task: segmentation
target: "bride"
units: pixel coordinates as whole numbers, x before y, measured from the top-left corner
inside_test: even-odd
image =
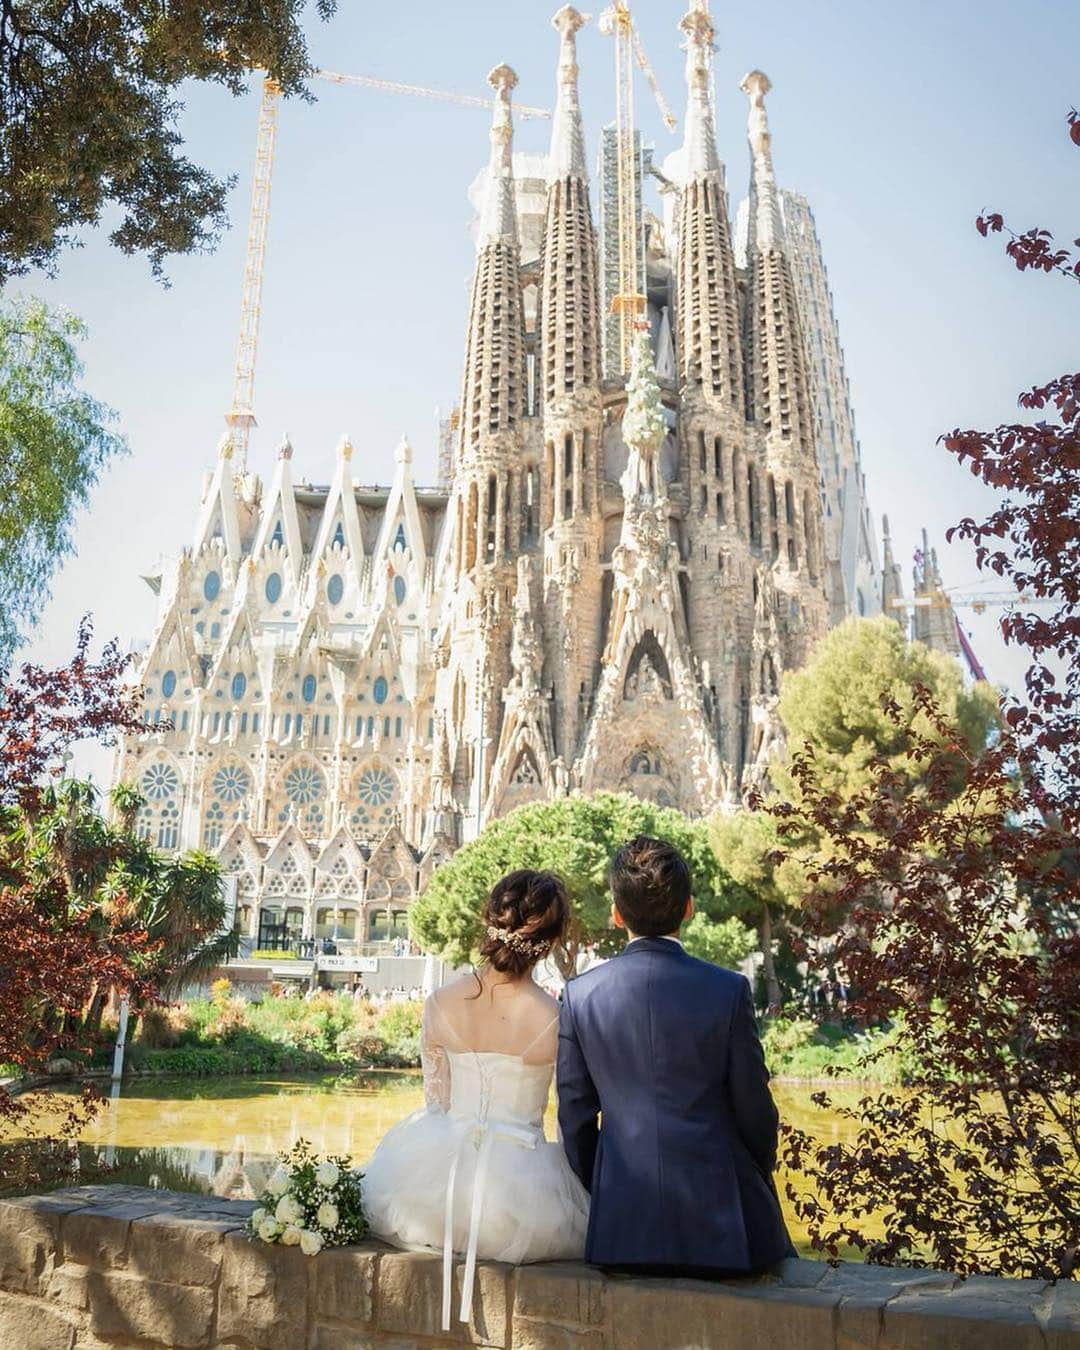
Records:
[[[558,1144],[545,1140],[543,1121],[556,1059],[558,1004],[532,981],[533,968],[563,936],[570,910],[561,881],[551,873],[520,870],[506,875],[493,889],[484,910],[480,971],[457,979],[430,996],[425,1003],[421,1046],[426,1107],[388,1131],[364,1171],[364,1208],[373,1233],[399,1247],[441,1251],[443,1258],[443,1329],[450,1329],[453,1255],[464,1252],[466,1262],[459,1320],[469,1322],[477,1258],[517,1263],[582,1257],[588,1218],[588,1197]]]

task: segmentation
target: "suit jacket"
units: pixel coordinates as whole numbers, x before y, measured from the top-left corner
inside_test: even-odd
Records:
[[[571,1166],[592,1196],[586,1259],[597,1264],[694,1267],[736,1272],[760,1270],[793,1253],[771,1176],[776,1156],[778,1115],[770,1093],[748,982],[742,976],[692,957],[671,940],[635,939],[618,957],[572,980],[564,989],[559,1028],[558,1097],[562,1142]]]

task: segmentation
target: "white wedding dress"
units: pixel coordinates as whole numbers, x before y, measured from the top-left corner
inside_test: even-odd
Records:
[[[530,1027],[515,1024],[455,1029],[453,1003],[444,1011],[437,993],[425,1005],[422,1053],[426,1107],[388,1130],[364,1170],[363,1205],[372,1233],[401,1248],[441,1251],[443,1258],[443,1328],[450,1329],[453,1256],[462,1253],[466,1261],[460,1319],[469,1321],[477,1258],[516,1264],[583,1256],[588,1218],[588,1195],[569,1166],[561,1146],[544,1139],[543,1118],[553,1077],[557,1019],[519,1046]],[[472,1048],[476,1045],[504,1044],[501,1050]]]

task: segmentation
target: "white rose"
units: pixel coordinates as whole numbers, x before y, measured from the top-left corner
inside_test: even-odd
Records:
[[[301,1243],[305,1230],[293,1224],[289,1224],[285,1228],[281,1238],[282,1245],[293,1246]]]
[[[253,1230],[257,1231],[264,1220],[267,1216],[267,1209],[260,1207],[254,1210],[250,1219],[250,1223]]]
[[[320,1251],[324,1244],[321,1234],[308,1230],[303,1230],[300,1236],[300,1247],[305,1256],[316,1256]]]
[[[280,1165],[274,1172],[267,1183],[267,1189],[273,1196],[281,1196],[287,1191],[291,1182],[291,1173],[284,1165]]]
[[[329,1160],[324,1160],[317,1167],[315,1177],[318,1184],[324,1187],[331,1188],[337,1184],[340,1177],[339,1169],[336,1164]]]
[[[265,1242],[273,1242],[280,1231],[280,1227],[276,1221],[271,1217],[267,1217],[261,1223],[258,1230],[259,1237]]]
[[[281,1197],[275,1209],[274,1216],[278,1223],[283,1225],[294,1224],[303,1217],[303,1211],[295,1197],[290,1192]]]
[[[332,1201],[324,1201],[319,1207],[316,1215],[319,1226],[330,1231],[337,1226],[339,1215],[338,1207]]]

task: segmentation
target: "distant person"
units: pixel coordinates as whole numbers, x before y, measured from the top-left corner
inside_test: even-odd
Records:
[[[679,927],[694,912],[687,862],[670,843],[639,835],[618,850],[610,869],[614,924],[626,930],[629,941],[621,955],[576,977],[565,986],[561,1007],[557,1080],[560,1130],[570,1165],[592,1198],[585,1257],[594,1264],[645,1274],[713,1276],[759,1272],[794,1253],[785,1228],[772,1175],[776,1157],[778,1122],[757,1031],[749,983],[743,976],[687,955],[679,939]]]

